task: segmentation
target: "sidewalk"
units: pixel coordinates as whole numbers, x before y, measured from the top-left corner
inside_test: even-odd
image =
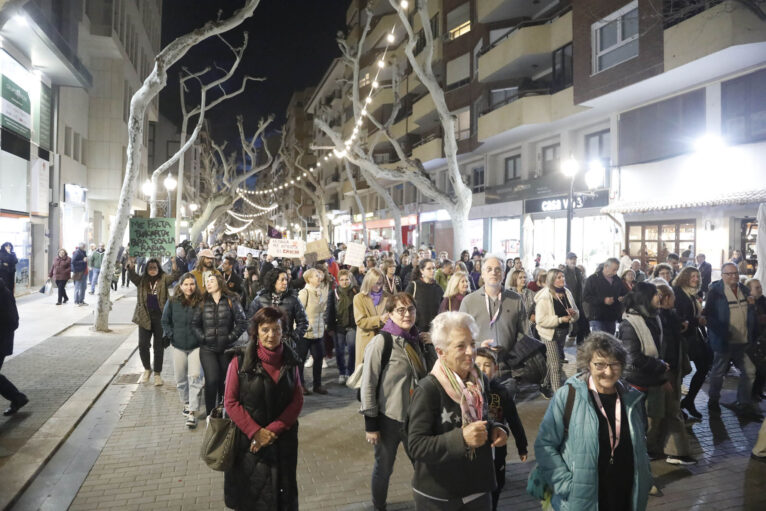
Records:
[[[174,386],[171,361],[166,357],[163,387],[134,385],[135,391],[98,458],[68,509],[79,511],[109,509],[113,511],[140,510],[188,510],[223,509],[223,475],[210,470],[198,459],[204,424],[191,432],[185,428],[177,392]],[[298,477],[300,507],[305,510],[371,510],[369,487],[373,459],[372,450],[364,440],[363,425],[353,391],[338,385],[336,368],[324,369],[324,382],[330,392],[328,396],[307,396],[300,419]],[[749,460],[749,451],[755,441],[760,424],[740,421],[724,407],[721,420],[711,423],[706,420],[690,428],[693,452],[700,464],[689,469],[671,466],[662,461],[653,462],[652,469],[665,496],[649,498],[649,510],[710,509],[766,510],[766,493],[762,490],[766,477],[766,466]],[[540,503],[525,494],[526,480],[534,462],[520,463],[514,447],[509,447],[507,482],[499,504],[502,510],[540,510]],[[411,485],[412,467],[400,448],[389,490],[388,510],[413,510]],[[518,409],[525,427],[532,457],[536,432],[549,402],[527,387],[518,398]],[[737,378],[726,378],[722,401],[727,402],[733,398]],[[129,374],[125,379],[135,382],[136,355],[122,372]],[[699,396],[698,408],[704,409],[705,392]],[[569,360],[574,360],[574,351],[567,349]],[[571,374],[575,368],[569,366],[566,373]]]
[[[122,318],[130,317],[135,306],[135,292],[124,290],[112,295],[113,309],[110,315],[112,332],[106,334],[93,332],[90,328],[95,300],[92,296],[90,306],[76,307],[71,304],[55,306],[55,296],[29,295],[18,300],[20,327],[17,331],[14,355],[6,359],[1,370],[30,400],[29,404],[12,417],[0,417],[0,509],[4,508],[23,488],[72,430],[134,350],[137,343],[132,337],[136,327]]]

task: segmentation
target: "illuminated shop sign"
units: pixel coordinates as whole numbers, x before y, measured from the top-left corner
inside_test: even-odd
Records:
[[[568,195],[555,196],[537,199],[524,200],[524,207],[525,213],[541,213],[565,211],[568,209]],[[602,207],[609,205],[609,195],[608,190],[600,190],[589,194],[575,194],[572,205],[574,209]]]

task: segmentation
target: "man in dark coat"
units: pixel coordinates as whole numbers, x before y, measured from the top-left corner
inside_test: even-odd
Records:
[[[228,256],[223,259],[221,266],[221,269],[224,280],[229,290],[241,297],[243,292],[242,279],[235,270],[237,263],[236,258]]]
[[[18,326],[19,317],[14,296],[4,280],[0,278],[0,367],[1,369],[6,356],[10,356],[13,352],[14,333]],[[4,411],[3,415],[8,416],[15,414],[19,409],[27,404],[28,400],[27,396],[20,392],[4,375],[0,374],[0,394],[4,398],[10,401],[10,406]]]
[[[4,280],[8,288],[10,289],[12,294],[15,287],[15,276],[16,266],[18,262],[17,256],[14,252],[14,248],[11,242],[4,242],[0,248],[0,279]]]
[[[609,258],[604,264],[602,270],[595,273],[586,280],[582,298],[590,326],[591,331],[604,331],[614,336],[617,322],[622,319],[622,297],[627,294],[627,290],[623,282],[616,274],[620,264],[617,258]]]
[[[573,252],[568,252],[566,259],[566,264],[564,271],[566,286],[571,292],[578,310],[583,311],[582,297],[584,284],[584,277],[577,265],[577,255]],[[588,321],[585,314],[580,314],[579,318],[574,327],[577,345],[581,345],[584,339],[590,331]]]
[[[701,281],[700,294],[702,296],[707,294],[709,286],[711,282],[712,274],[712,266],[710,263],[706,262],[706,258],[705,254],[698,254],[696,258]]]

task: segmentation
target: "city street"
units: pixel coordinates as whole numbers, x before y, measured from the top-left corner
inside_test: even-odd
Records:
[[[19,453],[39,452],[49,440],[41,431],[55,431],[68,396],[77,395],[113,352],[132,355],[117,373],[113,365],[110,376],[101,380],[90,396],[92,406],[82,406],[73,421],[77,424],[45,465],[46,455],[36,460],[35,477],[10,509],[135,510],[184,510],[223,509],[223,474],[209,470],[198,457],[204,424],[190,432],[185,426],[168,356],[163,369],[164,387],[137,385],[141,367],[135,347],[135,330],[127,324],[134,300],[130,295],[115,302],[115,335],[54,336],[41,342],[5,363],[4,372],[31,397],[30,405],[12,419],[3,418],[0,427],[3,450],[0,472],[15,471]],[[368,493],[373,454],[364,437],[353,391],[336,384],[337,371],[332,367],[324,370],[329,396],[307,396],[301,416],[298,476],[302,509],[343,510],[371,509]],[[673,467],[661,461],[653,462],[653,472],[664,496],[650,498],[649,510],[699,509],[763,509],[766,504],[762,484],[766,477],[766,466],[748,458],[760,424],[740,421],[724,407],[721,421],[698,423],[691,427],[693,452],[700,464],[690,468]],[[535,460],[522,465],[511,447],[507,467],[507,481],[499,509],[539,510],[539,504],[525,494],[526,478]],[[389,493],[389,510],[413,509],[410,482],[412,468],[400,449]],[[531,446],[547,403],[533,388],[521,388],[518,407]],[[46,374],[66,383],[42,387],[28,363],[52,352]],[[36,321],[27,311],[39,311],[45,298],[30,297],[19,304],[23,324]],[[736,376],[728,376],[722,401],[732,400]],[[698,397],[698,408],[704,409],[705,391]],[[569,360],[574,360],[573,348],[567,348]],[[81,327],[75,324],[63,332]]]

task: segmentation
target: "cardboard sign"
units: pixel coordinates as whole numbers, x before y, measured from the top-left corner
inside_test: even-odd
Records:
[[[272,238],[269,240],[268,251],[268,255],[275,257],[299,258],[303,256],[305,251],[305,246],[303,241],[298,239],[294,240],[288,239],[282,239]]]
[[[366,252],[366,246],[361,243],[347,243],[346,246],[347,246],[344,260],[344,264],[349,266],[362,267],[363,265]]]
[[[248,254],[252,254],[253,258],[258,258],[260,254],[259,250],[249,247],[239,245],[237,248],[237,257],[242,258],[246,258]]]
[[[307,244],[305,252],[308,253],[315,253],[318,261],[325,260],[333,257],[329,250],[327,241],[322,239],[314,241],[310,242]]]
[[[175,255],[176,244],[175,241],[175,218],[144,218],[130,217],[129,230],[130,245],[129,256],[144,256],[148,258],[155,257],[171,257]]]

